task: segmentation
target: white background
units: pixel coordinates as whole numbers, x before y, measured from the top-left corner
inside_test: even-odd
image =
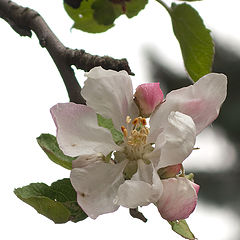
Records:
[[[57,225],[35,212],[35,210],[19,200],[13,193],[14,188],[23,186],[33,182],[43,182],[50,184],[55,181],[69,176],[69,172],[51,162],[40,148],[35,139],[42,133],[48,133],[55,134],[55,127],[49,112],[50,107],[59,102],[67,102],[68,98],[62,80],[46,50],[41,48],[36,37],[29,38],[21,37],[12,30],[8,24],[0,19],[0,78],[1,82],[0,93],[0,105],[1,109],[0,122],[1,168],[0,180],[1,184],[0,221],[0,239],[23,239],[28,240],[53,239],[103,239],[107,240],[134,239],[162,239],[173,240],[183,239],[171,231],[169,225],[160,216],[154,206],[149,206],[142,209],[149,221],[145,224],[128,216],[128,209],[121,208],[115,213],[101,216],[96,220],[88,219],[82,222]],[[172,32],[170,19],[167,12],[156,2],[150,1],[145,10],[136,17],[130,20],[123,16],[115,22],[117,26],[105,33],[94,35],[75,30],[70,31],[72,22],[65,12],[60,0],[46,0],[38,1],[16,0],[19,4],[33,8],[41,14],[57,36],[67,46],[73,48],[81,48],[92,54],[107,55],[117,58],[127,58],[133,71],[137,76],[133,78],[134,86],[149,80],[146,69],[146,61],[143,54],[144,47],[150,46],[156,52],[165,56],[165,61],[173,68],[183,71],[184,69],[178,44]],[[191,229],[199,239],[204,240],[212,239],[225,240],[237,239],[232,237],[239,231],[239,220],[236,215],[227,208],[219,208],[207,205],[200,201],[198,207],[188,220]],[[192,4],[199,12],[208,27],[227,44],[233,39],[234,46],[237,46],[240,40],[240,30],[238,24],[240,20],[239,11],[239,5],[236,0],[204,0]],[[215,165],[211,161],[211,154],[202,165],[195,162],[195,166],[208,169],[214,169]],[[83,73],[78,70],[77,75],[82,85],[84,79]],[[218,155],[222,154],[210,145]],[[229,145],[223,140],[225,148]],[[204,148],[201,156],[205,156]],[[198,144],[202,148],[201,140]],[[188,159],[186,165],[192,160]]]

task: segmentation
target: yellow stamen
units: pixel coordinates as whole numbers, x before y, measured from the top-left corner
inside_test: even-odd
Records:
[[[121,126],[121,129],[125,138],[128,136],[128,132],[126,128],[123,126]]]
[[[143,134],[148,135],[148,129],[144,127],[145,128],[140,129],[140,134]]]
[[[136,117],[132,122],[132,129],[130,133],[128,134],[127,128],[123,126],[121,127],[126,143],[134,148],[138,149],[140,147],[146,145],[147,141],[147,137],[149,133],[149,129],[146,127],[147,123],[146,119],[141,117]],[[128,125],[131,121],[131,119],[128,115],[126,118],[126,122]]]
[[[142,135],[141,138],[143,143],[146,144],[147,140],[147,135]]]
[[[149,128],[145,128],[147,132],[147,134],[148,136],[150,132]]]
[[[142,125],[145,126],[147,125],[147,122],[145,118],[142,118],[141,121]]]
[[[135,118],[132,122],[132,123],[135,127],[138,123],[139,122],[139,118]]]
[[[131,121],[131,120],[130,116],[127,116],[126,118],[126,122],[128,125]]]
[[[138,133],[138,131],[134,129],[131,133],[132,136],[136,136]]]

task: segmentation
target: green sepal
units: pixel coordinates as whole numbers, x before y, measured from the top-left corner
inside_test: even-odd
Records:
[[[71,170],[72,168],[72,161],[76,159],[76,158],[71,157],[64,155],[57,142],[56,137],[50,134],[41,134],[37,139],[37,141],[40,146],[47,155],[49,158],[51,160],[57,164],[67,169]]]
[[[172,20],[172,24],[174,33],[180,45],[185,66],[187,71],[190,76],[195,82],[201,77],[205,75],[211,71],[213,61],[214,51],[214,46],[213,41],[211,37],[210,32],[205,26],[202,19],[198,13],[194,8],[189,5],[185,3],[177,5],[178,4],[173,3],[170,11],[170,15]]]
[[[123,134],[119,131],[115,129],[111,119],[104,118],[104,117],[99,114],[97,114],[98,124],[100,126],[110,130],[111,133],[114,141],[117,144],[121,144],[123,141]]]
[[[191,231],[186,221],[187,220],[178,220],[176,221],[168,221],[171,226],[173,231],[182,236],[183,238],[191,240],[195,240],[196,239],[192,232]]]
[[[106,163],[110,163],[110,162],[112,158],[111,159],[113,151],[112,153],[112,151],[107,155],[102,157],[102,160]]]
[[[86,213],[81,209],[77,203],[77,195],[71,184],[70,179],[65,179],[59,180],[55,182],[50,186],[44,183],[32,183],[24,187],[15,189],[14,192],[17,197],[34,208],[39,214],[43,215],[51,220],[56,223],[65,223],[69,221],[76,222],[83,220],[87,217]]]
[[[191,181],[194,182],[194,174],[192,173],[185,175],[186,178]]]
[[[130,180],[135,173],[137,172],[138,168],[138,166],[137,161],[129,161],[127,164],[127,165],[124,169],[123,173],[124,177],[126,180]]]
[[[177,164],[175,165],[173,165],[162,168],[159,168],[157,172],[161,180],[162,179],[166,179],[176,177],[181,171],[181,166],[183,165]]]

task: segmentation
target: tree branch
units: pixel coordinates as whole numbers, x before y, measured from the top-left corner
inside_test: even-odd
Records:
[[[112,69],[117,71],[122,70],[126,70],[129,74],[133,74],[130,69],[126,59],[117,60],[107,56],[101,57],[93,55],[87,53],[83,50],[75,50],[67,48],[63,45],[52,31],[44,20],[39,13],[34,10],[20,6],[12,1],[6,0],[0,0],[0,17],[4,19],[20,36],[26,36],[31,37],[33,31],[39,39],[39,42],[42,47],[46,48],[53,60],[63,80],[65,85],[71,102],[85,104],[85,101],[81,95],[81,88],[77,80],[74,72],[70,65],[75,65],[79,69],[87,71],[96,66],[101,66],[106,69]]]
[[[96,55],[92,55],[88,53],[84,52],[86,51],[82,49],[81,50],[75,49],[75,50],[67,48],[66,55],[67,60],[68,64],[76,66],[77,69],[81,69],[85,71],[89,71],[91,69],[96,66],[100,66],[104,68],[105,69],[111,69],[117,71],[126,70],[130,75],[134,75],[134,74],[131,70],[126,59],[125,58],[121,59],[115,59],[111,57],[107,56],[99,57],[101,56]]]

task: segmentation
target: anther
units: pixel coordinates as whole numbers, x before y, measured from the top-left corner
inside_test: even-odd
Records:
[[[142,117],[141,122],[143,126],[147,125],[147,122],[145,118],[143,118]]]
[[[145,128],[145,129],[147,133],[145,134],[149,135],[150,131],[149,128]]]
[[[141,134],[146,134],[147,136],[148,133],[146,128],[142,128],[140,131]]]
[[[132,130],[131,135],[134,136],[138,135],[138,131],[136,130]]]
[[[142,141],[145,145],[147,140],[147,135],[142,135],[141,137],[142,139]]]
[[[121,129],[125,138],[126,137],[128,136],[128,132],[126,128],[123,126],[121,126]]]
[[[127,116],[126,118],[126,122],[128,125],[131,121],[131,120],[130,116]]]
[[[135,118],[132,122],[133,125],[137,125],[139,121],[139,118]]]

